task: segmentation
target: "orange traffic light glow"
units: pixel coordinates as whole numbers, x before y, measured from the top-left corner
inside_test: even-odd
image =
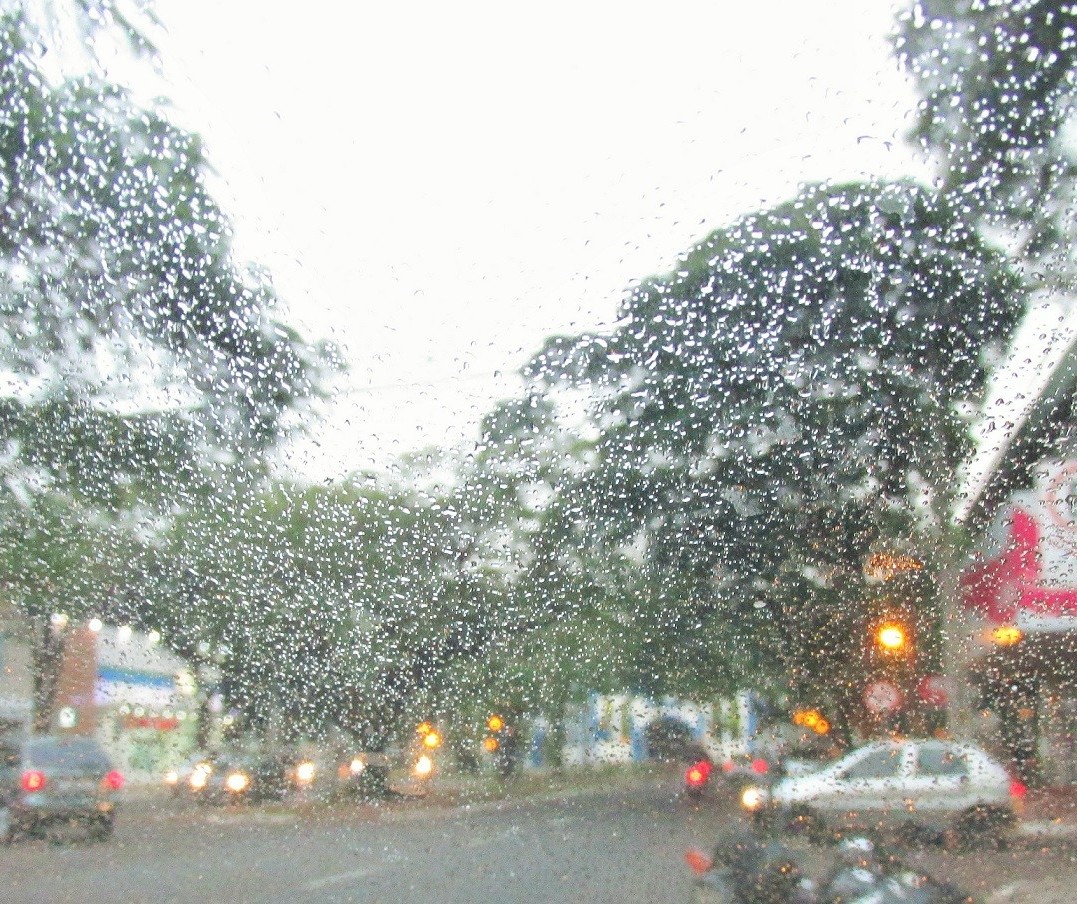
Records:
[[[1012,625],[1001,625],[992,629],[990,636],[991,641],[998,646],[1012,646],[1020,642],[1023,638],[1023,633],[1020,628]]]
[[[899,652],[905,649],[908,639],[905,627],[898,622],[887,622],[880,626],[876,633],[876,643],[884,650],[890,652]]]
[[[827,719],[816,709],[809,709],[807,710],[797,710],[793,715],[792,720],[794,724],[808,728],[819,735],[823,735],[828,733],[830,729],[830,725]]]
[[[501,716],[494,714],[489,717],[487,721],[487,726],[491,732],[499,732],[504,726],[504,721]]]
[[[493,737],[486,737],[482,743],[485,750],[490,753],[495,752],[499,747],[499,743],[497,739]]]

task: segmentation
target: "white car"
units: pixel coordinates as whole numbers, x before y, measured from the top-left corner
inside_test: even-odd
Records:
[[[837,761],[813,773],[782,779],[769,788],[760,784],[745,789],[740,800],[745,809],[762,817],[776,817],[784,826],[816,835],[835,830],[868,830],[898,828],[907,831],[942,831],[946,837],[969,841],[996,836],[1013,825],[1026,789],[982,749],[971,744],[932,740],[879,741],[858,748]]]

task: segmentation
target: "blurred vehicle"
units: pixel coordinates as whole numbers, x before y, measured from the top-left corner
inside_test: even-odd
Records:
[[[310,790],[326,771],[311,757],[293,750],[283,750],[267,754],[231,751],[193,757],[181,769],[165,775],[166,782],[176,789],[175,793],[203,802],[223,803],[246,801],[250,802],[283,800],[289,793]]]
[[[874,843],[865,837],[845,839],[836,849],[829,849],[826,863],[777,840],[750,836],[735,837],[719,845],[712,858],[697,851],[688,851],[685,860],[696,875],[693,887],[695,904],[870,904],[962,904],[973,899],[954,884],[936,878],[896,858],[880,854]]]
[[[695,904],[815,904],[816,886],[807,874],[802,858],[780,841],[749,836],[734,836],[720,844],[710,858],[696,851],[689,851],[685,858],[696,876],[693,887]]]
[[[782,768],[781,764],[765,756],[742,754],[725,760],[716,765],[708,758],[699,758],[689,765],[684,774],[684,791],[687,796],[697,798],[709,789],[728,794],[738,798],[745,787],[758,784],[767,777],[779,773]]]
[[[383,799],[390,794],[389,782],[390,758],[387,754],[379,752],[360,751],[346,757],[337,763],[337,790],[342,793],[373,800]]]
[[[124,785],[123,776],[113,768],[104,750],[92,739],[74,736],[32,736],[27,738],[0,740],[0,838],[7,842],[20,835],[36,836],[68,826],[82,826],[90,837],[104,839],[112,835],[117,793]]]
[[[196,771],[208,774],[213,771],[214,755],[202,750],[188,758],[176,768],[166,771],[163,777],[163,782],[170,790],[174,797],[194,794],[198,792],[203,785],[199,779],[192,783],[191,776]]]
[[[969,841],[980,838],[1000,838],[1014,825],[1026,788],[981,749],[972,745],[931,740],[875,742],[854,750],[831,765],[806,775],[781,779],[769,786],[763,784],[748,786],[742,792],[741,805],[762,821],[774,820],[782,827],[822,837],[830,830],[865,830],[897,828],[915,838],[939,834],[953,841]]]
[[[316,786],[321,788],[326,780],[332,780],[331,772],[315,757],[304,751],[291,748],[286,748],[268,754],[252,757],[250,769],[252,779],[251,798],[258,800],[281,800],[290,793],[312,791]]]
[[[174,786],[176,794],[202,803],[223,803],[246,799],[250,790],[253,763],[242,754],[226,753],[216,753],[192,757],[180,769],[175,771],[176,781],[170,783]],[[166,783],[172,778],[172,774],[166,774]]]

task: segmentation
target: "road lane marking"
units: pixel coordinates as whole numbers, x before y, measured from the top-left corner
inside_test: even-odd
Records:
[[[315,891],[323,889],[329,886],[357,880],[365,878],[378,870],[374,867],[368,867],[337,874],[326,876],[319,879],[312,880],[304,884],[304,889],[308,891]]]

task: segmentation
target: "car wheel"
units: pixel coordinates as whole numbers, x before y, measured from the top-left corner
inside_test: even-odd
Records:
[[[971,808],[963,812],[944,834],[944,846],[951,848],[969,848],[984,846],[1000,849],[1006,845],[1010,831],[1015,821],[1013,813],[1006,808],[986,805]]]
[[[830,834],[825,822],[819,814],[810,808],[806,807],[796,807],[791,810],[784,824],[784,830],[787,834],[798,835],[805,838],[813,844],[822,844],[829,840]]]
[[[101,816],[97,816],[91,822],[90,830],[89,834],[91,839],[101,841],[107,840],[112,836],[114,828],[114,819],[112,814]]]
[[[916,848],[921,848],[933,842],[938,837],[938,833],[913,821],[909,820],[904,822],[897,826],[894,835],[896,841],[901,847]]]

